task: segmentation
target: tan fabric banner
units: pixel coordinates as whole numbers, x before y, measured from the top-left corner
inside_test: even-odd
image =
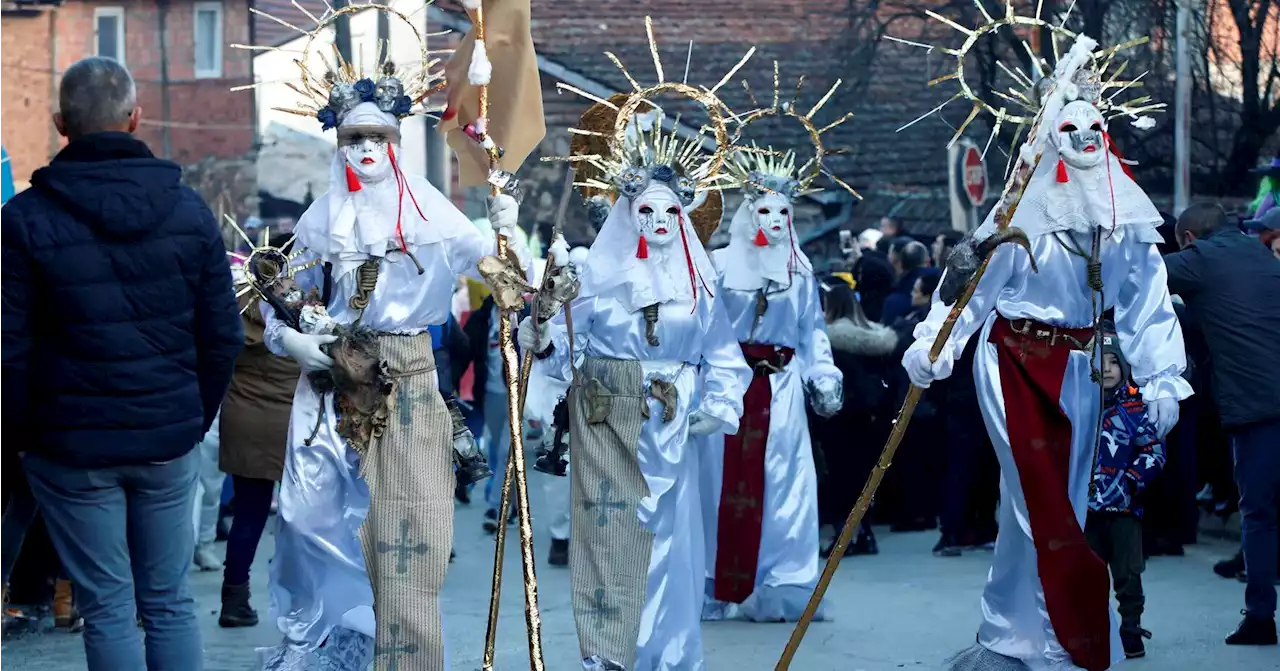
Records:
[[[503,170],[515,173],[546,133],[538,65],[530,29],[531,0],[483,0],[486,50],[493,69],[488,91],[489,99],[488,135],[506,152],[499,164]],[[460,130],[479,115],[479,87],[470,84],[467,75],[474,49],[475,30],[472,26],[445,67],[450,109],[458,111],[456,117],[440,124],[439,131],[447,133],[447,142],[458,156],[460,185],[464,187],[486,184],[490,164],[486,151]]]

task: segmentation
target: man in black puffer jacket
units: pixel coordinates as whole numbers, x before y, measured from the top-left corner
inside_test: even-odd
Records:
[[[86,626],[84,641],[89,669],[199,669],[203,649],[186,576],[193,552],[192,497],[199,465],[194,448],[214,420],[244,340],[224,247],[214,217],[196,193],[180,183],[180,166],[154,157],[145,144],[131,136],[139,121],[135,84],[125,67],[110,59],[88,58],[73,65],[62,77],[56,126],[71,141],[48,166],[34,173],[31,188],[13,198],[3,208],[3,449],[24,452],[23,463],[53,541],[76,589]],[[134,619],[135,608],[147,631],[145,651]]]
[[[1280,264],[1258,240],[1245,236],[1216,203],[1195,204],[1180,215],[1176,230],[1182,250],[1164,257],[1170,293],[1180,296],[1203,333],[1212,368],[1211,390],[1223,427],[1231,439],[1242,518],[1242,542],[1247,574],[1245,618],[1225,642],[1237,645],[1277,645],[1275,616],[1277,565],[1280,561],[1277,539],[1277,505],[1280,499],[1280,383],[1273,366],[1276,338],[1280,330]]]

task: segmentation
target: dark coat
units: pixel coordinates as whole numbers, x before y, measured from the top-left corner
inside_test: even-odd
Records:
[[[456,395],[462,378],[470,361],[470,345],[466,333],[451,314],[445,324],[431,328],[433,343],[433,352],[438,374],[440,394],[446,398]]]
[[[279,480],[283,469],[291,407],[300,376],[300,367],[291,359],[277,356],[268,351],[263,339],[264,323],[259,307],[259,300],[241,301],[249,306],[242,317],[245,333],[244,348],[235,363],[235,373],[223,404],[219,425],[219,468],[226,474],[266,480]]]
[[[913,310],[911,298],[915,283],[922,276],[936,271],[930,268],[917,268],[904,273],[884,300],[881,316],[879,321],[884,324],[892,326],[900,319],[908,315]]]
[[[463,327],[469,343],[470,362],[473,368],[473,394],[476,408],[480,413],[484,413],[485,393],[488,377],[488,359],[490,347],[489,337],[492,323],[494,302],[492,296],[486,296],[479,308],[471,313]],[[530,312],[527,307],[513,322],[513,327]]]
[[[1108,394],[1104,411],[1095,466],[1092,477],[1095,494],[1087,503],[1091,511],[1142,516],[1141,494],[1160,472],[1165,464],[1165,446],[1156,429],[1147,416],[1145,403],[1135,389],[1124,386]]]
[[[1211,360],[1211,388],[1224,428],[1229,430],[1258,422],[1280,419],[1280,378],[1274,374],[1273,365],[1280,324],[1280,263],[1267,248],[1237,230],[1227,229],[1195,242],[1185,250],[1164,257],[1170,292],[1181,297],[1204,336]]]
[[[193,190],[181,184],[180,166],[154,157],[143,143],[124,133],[99,133],[74,140],[32,178],[32,186],[3,207],[3,438],[7,449],[29,450],[74,467],[95,468],[170,460],[182,456],[199,443],[216,416],[244,339],[223,242],[213,215]]]

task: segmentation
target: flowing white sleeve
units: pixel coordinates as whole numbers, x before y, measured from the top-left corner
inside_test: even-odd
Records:
[[[497,254],[497,236],[487,236],[468,223],[465,228],[459,228],[459,234],[445,240],[450,268],[456,273],[470,278],[483,281],[478,269],[478,264],[481,258]],[[524,268],[526,276],[531,280],[535,276],[531,259],[525,258]]]
[[[698,409],[720,421],[722,425],[720,431],[727,434],[736,434],[743,409],[743,397],[752,377],[752,371],[747,365],[722,302],[717,300],[713,307],[710,327],[704,336],[702,356],[702,383]]]
[[[322,288],[324,275],[323,266],[318,262],[319,258],[315,253],[305,249],[299,257],[291,261],[291,265],[296,267],[311,266],[294,273],[293,278],[299,288],[304,294],[315,288]],[[284,357],[288,356],[281,345],[281,335],[284,329],[290,328],[285,322],[276,317],[275,310],[265,301],[259,301],[260,311],[264,320],[263,341],[269,351],[278,356]]]
[[[798,354],[804,368],[802,378],[807,382],[815,382],[825,379],[834,380],[838,385],[843,379],[841,371],[834,365],[829,337],[826,331],[825,315],[822,310],[817,281],[811,277],[806,280],[805,294],[799,298],[804,303],[800,318]]]
[[[1114,307],[1116,328],[1121,348],[1132,369],[1132,375],[1146,400],[1170,398],[1181,400],[1193,395],[1191,385],[1181,376],[1186,367],[1185,347],[1181,328],[1172,307],[1164,263],[1155,245],[1134,241],[1130,249],[1130,271],[1123,286],[1119,287]]]
[[[957,320],[950,336],[938,359],[956,360],[963,352],[969,338],[981,328],[991,311],[995,309],[998,297],[1014,273],[1015,254],[1027,254],[1026,250],[1015,244],[1003,244],[998,247],[991,257],[988,266],[965,308]],[[909,348],[908,352],[931,349],[942,326],[951,311],[951,307],[942,303],[936,290],[931,308],[926,319],[915,327],[913,334],[916,340]],[[939,281],[939,290],[943,284]]]
[[[548,354],[542,361],[548,376],[563,383],[571,383],[573,369],[581,365],[585,356],[588,336],[594,316],[596,296],[575,298],[571,304],[574,330],[573,356],[575,360],[571,361],[567,323],[564,309],[548,323],[552,346]]]

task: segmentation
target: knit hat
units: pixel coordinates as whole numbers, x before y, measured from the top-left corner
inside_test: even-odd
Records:
[[[1114,354],[1120,365],[1124,381],[1130,380],[1131,375],[1131,368],[1125,357],[1121,348],[1119,338],[1114,323],[1110,320],[1104,320],[1102,324],[1102,355]]]

